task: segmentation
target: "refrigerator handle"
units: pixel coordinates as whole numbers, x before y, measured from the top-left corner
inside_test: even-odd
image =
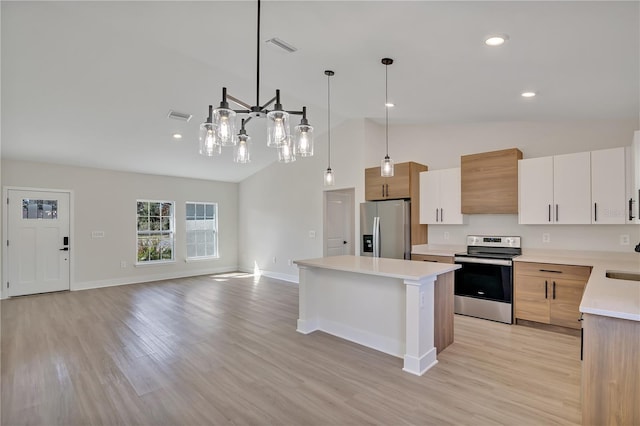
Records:
[[[373,246],[374,244],[373,251],[373,257],[380,257],[380,226],[379,222],[380,218],[376,216],[375,218],[374,216],[373,229]]]

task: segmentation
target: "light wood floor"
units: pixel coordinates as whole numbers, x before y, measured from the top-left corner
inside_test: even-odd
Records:
[[[455,342],[438,356],[440,362],[421,378],[402,372],[402,360],[319,332],[304,336],[296,332],[298,286],[268,278],[205,276],[192,278],[82,291],[22,297],[1,301],[1,419],[3,425],[139,424],[156,425],[251,424],[324,425],[328,424],[513,425],[575,424],[580,422],[579,387],[580,383],[579,338],[545,331],[458,316],[455,321]]]

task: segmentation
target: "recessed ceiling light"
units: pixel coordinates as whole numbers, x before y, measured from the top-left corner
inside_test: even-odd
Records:
[[[521,96],[525,98],[532,98],[536,96],[536,93],[531,91],[526,91],[521,93]]]
[[[385,106],[388,107],[394,107],[395,105],[395,104],[391,102],[389,102],[385,103]]]
[[[178,140],[182,139],[183,135],[179,133],[176,133],[172,134],[172,137],[177,140]]]
[[[492,35],[485,39],[485,44],[489,46],[499,46],[503,44],[509,39],[508,35]]]

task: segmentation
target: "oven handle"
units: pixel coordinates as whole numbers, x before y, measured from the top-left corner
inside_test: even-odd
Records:
[[[469,263],[486,264],[491,265],[508,266],[512,266],[512,261],[503,259],[487,259],[483,258],[463,257],[455,257],[454,260],[455,263]]]

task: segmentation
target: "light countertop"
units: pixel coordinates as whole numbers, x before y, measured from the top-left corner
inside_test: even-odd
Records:
[[[423,244],[421,245],[413,245],[412,248],[411,254],[424,255],[444,256],[448,256],[453,257],[457,253],[463,253],[467,250],[466,246],[462,245],[452,245],[430,244]]]
[[[515,262],[532,262],[586,266],[591,266],[592,270],[580,304],[580,312],[630,320],[640,321],[640,282],[636,281],[606,278],[606,271],[619,271],[640,273],[640,254],[633,252],[607,252],[523,249],[523,255],[514,259]]]
[[[453,271],[460,268],[460,265],[405,260],[397,259],[378,258],[359,256],[351,256],[345,255],[312,259],[298,260],[294,261],[295,264],[302,267],[312,267],[379,276],[418,281],[430,276],[435,276]]]

